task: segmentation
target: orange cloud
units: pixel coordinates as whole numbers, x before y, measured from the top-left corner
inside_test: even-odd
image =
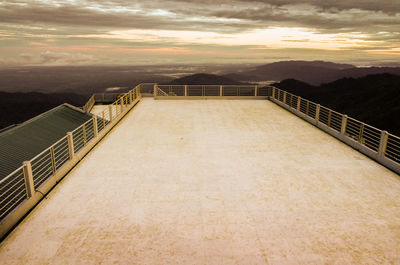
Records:
[[[44,46],[48,45],[45,43],[32,41],[28,43],[29,45],[34,46]]]

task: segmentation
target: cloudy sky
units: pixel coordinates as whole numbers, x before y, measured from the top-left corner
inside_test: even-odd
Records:
[[[260,0],[171,0],[64,0],[12,1],[2,0],[0,4],[0,65],[6,66],[23,65],[43,65],[110,64],[114,65],[204,63],[264,63],[282,60],[326,60],[350,63],[360,65],[387,64],[400,61],[400,0]]]

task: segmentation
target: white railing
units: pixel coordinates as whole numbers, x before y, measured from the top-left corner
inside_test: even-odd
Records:
[[[206,85],[202,86],[190,85],[181,86],[161,85],[154,84],[155,96],[166,97],[175,94],[173,97],[197,95],[201,97],[216,94],[220,96],[239,96],[250,95],[260,97],[267,97],[278,104],[360,151],[400,174],[400,137],[391,134],[310,101],[274,87],[259,88],[255,86],[222,86],[218,85],[212,86]],[[121,117],[140,97],[140,84],[134,89],[119,97],[102,112],[84,123],[49,147],[0,181],[0,220],[2,224],[6,217],[35,194],[38,189],[57,174],[67,164],[73,162],[75,155],[79,155],[86,146],[98,140],[98,135],[111,129],[110,125]],[[5,228],[2,227],[0,232],[3,236]]]
[[[118,118],[128,110],[140,97],[140,90],[138,86],[122,95],[102,112],[84,123],[30,160],[23,163],[23,165],[7,176],[0,181],[0,222],[4,219],[20,205],[33,196],[44,183],[57,174],[64,165],[72,160],[76,154],[79,154],[81,150],[98,138],[98,134],[105,130],[110,129],[111,122]],[[3,230],[0,234],[4,234]]]
[[[162,98],[163,97],[173,96],[176,97],[267,97],[269,91],[268,87],[261,87],[261,88],[256,85],[162,85],[154,84],[154,96]]]
[[[400,173],[400,137],[394,135],[357,120],[315,103],[272,86],[270,99],[325,131],[362,152],[398,173]]]

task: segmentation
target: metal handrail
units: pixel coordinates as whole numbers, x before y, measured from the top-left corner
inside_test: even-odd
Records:
[[[110,125],[111,121],[123,114],[127,106],[133,104],[136,99],[140,96],[140,84],[131,90],[117,98],[111,105],[117,109],[111,113],[111,117],[108,109],[103,110],[100,114],[94,116],[73,130],[69,134],[77,133],[79,139],[74,144],[73,137],[71,144],[68,139],[68,134],[57,141],[15,170],[0,181],[0,199],[0,221],[4,219],[10,213],[27,199],[29,199],[38,187],[42,185],[50,178],[56,174],[67,161],[71,160],[70,154],[79,153],[81,149],[92,141],[98,136],[98,132],[103,130]],[[95,96],[93,95],[82,109],[89,112],[95,103]],[[22,181],[26,189],[17,193],[17,189],[11,189],[17,185],[16,180],[18,184]],[[78,144],[81,147],[76,153],[74,147]],[[24,195],[24,200],[19,196]],[[111,120],[103,120],[103,118],[107,119],[111,118]],[[98,126],[98,122],[101,122],[101,126]],[[28,166],[29,170],[24,169]]]
[[[154,95],[161,98],[170,96],[177,97],[188,97],[186,96],[195,97],[249,97],[265,97],[269,96],[270,87],[260,87],[257,85],[164,85],[154,84]]]
[[[375,127],[328,108],[285,91],[275,87],[272,88],[271,98],[283,104],[294,112],[300,116],[302,115],[312,119],[314,123],[318,125],[321,124],[330,128],[349,140],[353,140],[363,147],[369,149],[376,156],[378,161],[382,158],[388,159],[393,163],[397,164],[396,168],[400,168],[400,137],[379,129]],[[290,96],[290,99],[296,98],[297,104],[296,108],[287,100]],[[310,112],[309,106],[313,105],[316,105],[316,110]],[[340,121],[340,129],[338,124]]]

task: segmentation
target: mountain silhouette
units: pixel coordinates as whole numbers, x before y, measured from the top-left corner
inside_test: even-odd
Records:
[[[315,86],[293,79],[288,79],[272,85],[284,90],[327,107],[344,114],[381,129],[386,130],[396,135],[400,135],[400,76],[391,74],[376,74],[358,78],[344,78],[328,83]]]
[[[216,85],[214,84],[223,85],[233,85],[242,84],[241,82],[233,80],[229,78],[212,74],[198,73],[199,74],[195,74],[172,80],[169,84],[172,85]]]
[[[318,61],[281,61],[241,70],[240,72],[226,74],[224,76],[232,78],[237,81],[261,81],[272,80],[279,81],[287,79],[294,79],[315,85],[331,82],[341,78],[350,77],[356,78],[372,74],[377,74],[388,73],[400,75],[400,67],[358,67],[348,64],[338,64],[330,62]]]

